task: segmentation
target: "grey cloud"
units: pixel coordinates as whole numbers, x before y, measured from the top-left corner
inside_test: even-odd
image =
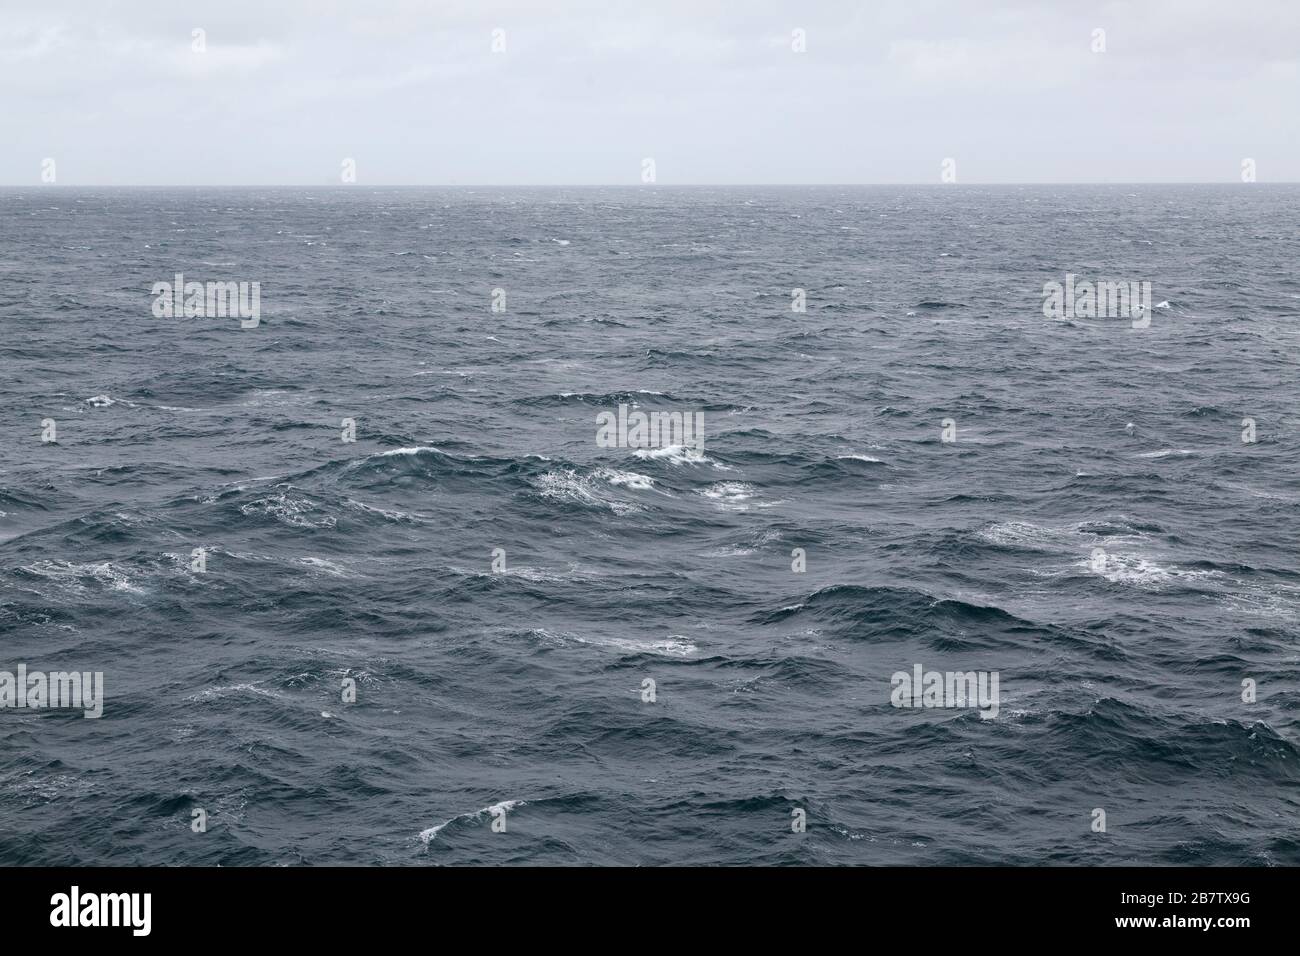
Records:
[[[1300,6],[1281,0],[1250,5],[1155,0],[1141,3],[938,2],[644,3],[313,2],[83,3],[54,0],[36,7],[8,0],[0,4],[0,109],[6,132],[0,151],[0,183],[34,184],[45,156],[57,159],[60,184],[324,183],[336,178],[342,157],[355,157],[361,183],[637,183],[643,156],[655,157],[661,183],[936,182],[941,161],[952,156],[961,182],[1235,181],[1242,157],[1255,158],[1261,181],[1299,180]],[[795,27],[807,30],[807,53],[792,53],[789,36]],[[490,52],[492,29],[506,30],[507,52]],[[1089,50],[1094,28],[1106,30],[1106,53]],[[194,28],[206,30],[207,53],[190,50]]]

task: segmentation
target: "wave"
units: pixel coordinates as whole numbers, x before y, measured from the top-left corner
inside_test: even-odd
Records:
[[[751,506],[750,502],[755,498],[757,492],[753,485],[741,482],[728,481],[714,484],[697,491],[698,494],[715,502],[720,509],[730,511],[747,511]],[[755,502],[755,506],[763,507],[768,505]]]
[[[557,501],[595,508],[607,509],[618,515],[626,515],[645,510],[644,506],[605,494],[599,487],[600,473],[596,475],[583,475],[573,468],[547,472],[536,479],[535,485],[543,497]],[[630,485],[621,477],[625,474],[605,469],[605,481],[612,486]],[[636,487],[642,476],[633,476],[636,483],[629,486]]]
[[[93,583],[109,590],[137,594],[146,594],[145,588],[138,584],[135,576],[130,571],[110,561],[82,563],[45,559],[19,568],[22,573],[50,580],[57,584],[76,591],[87,591],[89,583]]]
[[[454,824],[469,822],[476,824],[481,823],[485,817],[492,817],[500,813],[507,813],[519,807],[526,806],[528,801],[522,800],[504,800],[478,810],[458,815],[444,822],[425,829],[418,834],[419,841],[427,846],[445,829]]]
[[[698,646],[687,638],[680,635],[670,635],[663,640],[651,641],[638,641],[627,639],[604,637],[586,637],[578,635],[570,635],[565,639],[578,643],[614,649],[634,654],[646,654],[671,657],[689,657],[698,653]]]
[[[624,472],[613,469],[602,468],[595,473],[595,477],[602,479],[615,486],[626,487],[636,490],[651,490],[655,487],[654,479],[648,476],[632,472]]]
[[[1223,577],[1218,571],[1190,569],[1171,564],[1163,565],[1137,554],[1123,553],[1107,550],[1102,559],[1096,561],[1090,557],[1081,558],[1075,566],[1089,574],[1097,575],[1111,583],[1152,591],[1161,591],[1177,586],[1189,586],[1193,583]]]
[[[267,517],[287,526],[301,529],[320,530],[334,528],[337,524],[337,517],[329,513],[323,503],[303,494],[295,494],[287,487],[272,494],[263,496],[240,506],[240,512],[245,515]]]
[[[1135,457],[1141,458],[1156,459],[1168,457],[1172,456],[1177,457],[1187,457],[1199,454],[1197,451],[1189,449],[1162,449],[1157,451],[1138,453]]]
[[[751,617],[751,622],[762,625],[783,624],[805,617],[844,632],[849,636],[877,639],[921,639],[932,646],[957,647],[1021,646],[1032,636],[1052,638],[1067,633],[1054,625],[1041,625],[1017,616],[995,605],[983,605],[953,598],[939,598],[915,589],[886,586],[834,585],[816,591],[801,600],[788,603],[772,611],[760,611]]]
[[[633,450],[636,457],[645,461],[664,462],[672,466],[691,465],[708,465],[717,470],[728,471],[732,469],[707,456],[698,448],[681,445],[670,445],[653,449],[640,448]]]
[[[368,461],[376,457],[383,458],[397,456],[412,456],[427,452],[432,452],[440,454],[445,454],[442,450],[434,446],[413,446],[409,447],[402,447],[381,452],[376,455],[365,458],[361,460],[363,462]]]
[[[131,407],[136,407],[135,403],[122,399],[115,399],[105,394],[101,394],[85,399],[86,404],[98,408],[110,407],[118,404],[122,404]]]

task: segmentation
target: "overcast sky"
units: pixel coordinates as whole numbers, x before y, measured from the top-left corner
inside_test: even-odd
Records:
[[[1254,159],[1259,181],[1300,181],[1300,0],[1135,0],[1111,3],[960,0],[590,0],[212,0],[0,0],[0,184],[39,184],[43,159],[54,158],[58,184],[322,184],[339,182],[343,159],[354,158],[359,184],[639,184],[643,158],[652,157],[658,183],[936,183],[945,157],[954,159],[958,182],[1239,182],[1242,159]],[[795,29],[806,31],[806,53],[791,50]],[[194,52],[193,30],[205,30],[206,52]],[[505,52],[492,52],[494,28],[504,31]],[[1105,53],[1093,53],[1097,28],[1104,30]]]

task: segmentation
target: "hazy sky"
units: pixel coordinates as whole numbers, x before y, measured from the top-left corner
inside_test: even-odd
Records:
[[[359,184],[639,184],[643,158],[653,157],[658,183],[938,183],[944,158],[954,158],[958,182],[1239,181],[1243,158],[1255,159],[1259,181],[1300,181],[1300,0],[1136,0],[1108,3],[1001,0],[732,0],[536,0],[529,2],[450,0],[137,0],[0,0],[0,184],[39,184],[43,159],[54,158],[58,184],[337,184],[344,158],[354,158]],[[806,31],[806,53],[791,50],[795,29]],[[206,52],[194,52],[193,30],[205,30]],[[504,30],[505,52],[492,52],[494,29]],[[1097,28],[1105,30],[1105,53],[1092,52]]]

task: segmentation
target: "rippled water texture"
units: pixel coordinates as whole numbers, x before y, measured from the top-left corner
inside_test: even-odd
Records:
[[[1184,187],[428,190],[0,190],[0,668],[103,671],[108,700],[99,721],[64,711],[0,710],[0,861],[9,864],[874,863],[1299,864],[1300,569],[1298,187]],[[1045,319],[1042,286],[1067,274],[1153,283],[1150,328],[1119,319]],[[154,318],[150,288],[180,271],[190,280],[260,281],[262,321]],[[891,707],[891,674],[914,667],[999,673],[1000,713]],[[596,416],[619,406],[704,413],[704,450],[599,448]],[[791,833],[792,810],[807,810],[807,833]],[[807,313],[791,312],[793,288],[806,289]],[[58,443],[40,442],[45,418],[57,422]],[[342,419],[356,419],[357,442],[341,441]],[[1107,833],[1092,833],[1093,809],[1107,811]],[[190,570],[197,547],[208,548],[206,573]]]

